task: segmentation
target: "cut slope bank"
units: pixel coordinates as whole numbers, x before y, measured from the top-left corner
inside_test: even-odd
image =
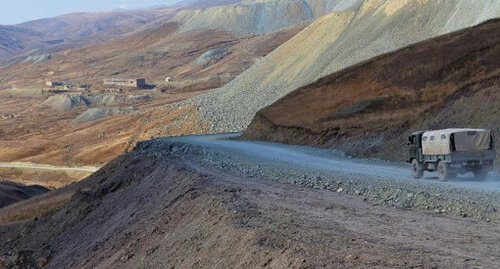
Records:
[[[489,19],[500,16],[500,2],[484,0],[477,1],[461,0],[450,0],[440,1],[434,0],[422,1],[379,0],[381,1],[366,1],[358,8],[351,8],[339,13],[332,13],[318,19],[300,33],[254,65],[227,85],[215,91],[195,99],[199,107],[200,116],[214,133],[244,130],[258,110],[276,101],[285,95],[324,76],[365,60],[423,40],[475,25]]]
[[[500,65],[500,20],[495,20],[475,27],[426,41],[373,59],[323,78],[318,81],[293,92],[272,105],[259,111],[244,134],[247,139],[252,139],[311,145],[340,149],[357,156],[402,160],[406,157],[406,144],[407,134],[417,130],[436,129],[452,127],[469,127],[488,128],[496,132],[496,143],[500,145]]]

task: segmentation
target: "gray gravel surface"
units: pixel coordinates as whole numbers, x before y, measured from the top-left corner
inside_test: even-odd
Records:
[[[358,7],[363,0],[268,0],[266,1],[248,1],[235,5],[230,5],[215,7],[203,10],[185,10],[180,12],[169,21],[182,24],[180,31],[185,32],[204,28],[215,29],[220,29],[241,36],[266,34],[308,22],[333,11],[341,11],[349,8]]]
[[[500,176],[493,173],[487,181],[476,182],[469,176],[464,176],[453,182],[438,182],[434,175],[428,174],[424,180],[414,180],[409,177],[410,171],[406,164],[366,159],[352,159],[341,152],[270,143],[233,140],[236,134],[226,135],[194,136],[159,139],[138,143],[136,151],[157,157],[186,159],[199,165],[245,174],[249,177],[262,178],[277,182],[281,182],[363,196],[372,203],[388,205],[403,208],[425,210],[440,214],[444,213],[487,220],[500,221]]]
[[[478,24],[486,20],[500,16],[500,0],[452,0],[406,1],[384,0],[382,1],[365,1],[363,5],[346,7],[346,11],[328,15],[317,20],[293,38],[259,61],[224,87],[199,96],[192,100],[199,106],[199,115],[213,133],[242,131],[246,128],[258,110],[273,103],[295,89],[313,82],[322,77],[376,56],[404,47],[411,44]]]

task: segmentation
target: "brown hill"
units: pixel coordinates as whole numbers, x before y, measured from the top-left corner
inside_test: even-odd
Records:
[[[0,25],[0,59],[12,57],[20,53],[24,52],[38,48],[43,48],[49,46],[53,42],[60,42],[55,39],[49,35],[39,32],[32,30],[11,26],[4,26]]]
[[[158,16],[154,10],[140,10],[138,11],[116,12],[84,13],[75,13],[49,18],[30,21],[16,25],[18,27],[50,35],[59,36],[70,39],[74,39],[91,36],[101,33],[105,33],[109,35],[116,35],[130,32],[154,19]]]
[[[408,133],[418,130],[452,127],[479,127],[493,129],[497,134],[497,144],[500,144],[500,65],[500,20],[494,20],[477,26],[422,42],[373,59],[322,78],[289,94],[275,103],[259,111],[244,134],[245,138],[342,149],[353,155],[367,157],[402,160],[405,156],[405,145]]]

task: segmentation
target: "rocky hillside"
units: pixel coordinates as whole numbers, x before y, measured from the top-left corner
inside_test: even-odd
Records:
[[[200,10],[183,10],[170,20],[182,25],[181,31],[189,31],[203,28],[216,29],[221,29],[239,35],[265,34],[293,26],[299,24],[303,24],[328,13],[335,10],[341,10],[359,6],[360,0],[351,0],[347,1],[335,0],[273,0],[269,1],[246,1],[237,5],[229,5]]]
[[[433,129],[453,127],[466,127],[489,128],[496,132],[497,145],[500,145],[500,65],[500,20],[497,19],[474,27],[419,43],[376,58],[322,78],[289,94],[272,105],[259,111],[244,134],[246,138],[297,144],[302,144],[341,149],[357,156],[402,160],[406,157],[405,152],[406,135],[417,130]]]
[[[478,24],[488,19],[500,16],[500,2],[485,0],[472,1],[464,0],[449,0],[441,1],[435,0],[419,1],[380,0],[378,1],[363,1],[361,6],[354,5],[341,12],[334,12],[318,19],[300,33],[224,87],[199,98],[195,101],[199,106],[200,117],[210,126],[212,132],[242,131],[246,128],[257,111],[296,89],[334,72],[368,59],[420,41]]]
[[[33,49],[45,47],[50,46],[51,42],[54,43],[58,43],[57,39],[43,33],[27,29],[11,26],[0,26],[0,59],[12,57],[20,53],[28,51]]]

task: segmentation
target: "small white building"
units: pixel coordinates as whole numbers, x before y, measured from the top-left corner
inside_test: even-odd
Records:
[[[165,82],[172,82],[173,80],[173,78],[171,77],[166,77],[165,80]]]

